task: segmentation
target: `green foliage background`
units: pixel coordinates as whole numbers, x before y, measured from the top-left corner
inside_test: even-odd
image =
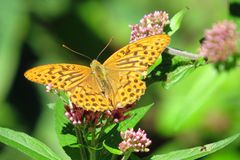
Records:
[[[8,0],[10,1],[0,0],[0,125],[6,127],[25,132],[43,141],[59,154],[63,153],[58,144],[54,127],[53,112],[46,104],[56,101],[53,96],[44,92],[45,88],[27,81],[23,76],[24,71],[34,66],[41,64],[66,62],[89,65],[88,61],[77,55],[73,54],[61,47],[63,43],[80,52],[95,58],[111,37],[115,39],[100,58],[102,62],[115,51],[129,42],[130,34],[129,24],[137,23],[143,15],[156,10],[164,10],[168,12],[171,18],[177,12],[186,6],[190,8],[183,20],[180,30],[172,36],[171,46],[192,52],[198,52],[199,40],[203,37],[204,29],[209,28],[216,22],[228,18],[228,1],[213,0],[209,1],[205,0],[200,1],[188,0],[169,1],[165,0],[160,1],[156,0],[118,0],[114,1],[106,0],[102,1],[90,0],[74,1],[62,0],[51,0],[47,1],[37,0]],[[163,153],[179,149],[210,143],[234,134],[240,131],[240,85],[239,81],[240,73],[240,67],[224,73],[218,73],[211,64],[197,69],[171,88],[167,90],[162,87],[160,83],[154,83],[148,88],[146,100],[152,98],[155,104],[142,121],[139,126],[147,131],[153,141],[152,150],[157,153]],[[236,142],[225,149],[205,158],[207,160],[220,160],[227,159],[234,160],[240,157],[239,149],[240,145]],[[29,160],[22,153],[2,145],[0,149],[0,159],[7,160],[15,159],[22,160]]]

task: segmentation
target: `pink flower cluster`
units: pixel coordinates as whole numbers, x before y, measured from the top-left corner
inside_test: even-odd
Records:
[[[84,123],[85,124],[89,124],[87,123],[91,122],[95,124],[98,124],[98,121],[100,117],[100,115],[101,114],[90,111],[83,110],[83,109],[79,107],[75,107],[77,106],[73,104],[73,106],[71,109],[69,106],[65,106],[66,111],[65,112],[66,117],[75,125]]]
[[[107,120],[107,119],[115,123],[117,123],[129,118],[129,117],[128,113],[127,116],[125,113],[134,105],[129,105],[124,108],[118,109],[111,111],[110,110],[103,112],[98,112],[88,111],[76,106],[77,105],[72,104],[72,108],[66,105],[65,108],[66,111],[65,112],[66,117],[75,125],[79,124],[90,125],[94,125],[95,127],[99,127],[103,126],[105,121],[103,120]]]
[[[213,62],[222,61],[226,60],[227,57],[236,52],[237,48],[237,40],[239,36],[236,29],[236,24],[230,21],[225,20],[225,21],[217,23],[210,29],[206,30],[205,33],[204,39],[200,49],[200,54],[206,57],[211,61]]]
[[[133,42],[137,40],[145,37],[154,35],[159,34],[161,34],[163,31],[164,27],[168,22],[169,24],[169,18],[168,14],[164,11],[156,11],[153,13],[149,13],[151,14],[146,15],[141,19],[139,24],[130,25],[129,27],[130,27],[132,31],[131,32],[130,42]]]
[[[124,132],[121,132],[120,134],[123,140],[119,145],[119,149],[123,152],[125,152],[131,150],[137,152],[148,152],[149,150],[149,148],[146,148],[151,144],[151,140],[147,138],[147,136],[144,130],[141,130],[140,127],[136,133],[133,129],[129,129]]]

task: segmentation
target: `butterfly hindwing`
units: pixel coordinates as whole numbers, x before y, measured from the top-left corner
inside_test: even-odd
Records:
[[[67,92],[72,102],[78,106],[82,106],[85,110],[98,111],[113,110],[113,107],[110,102],[104,95],[93,74],[90,74],[80,85]]]
[[[129,104],[131,104],[138,100],[144,94],[146,87],[145,83],[141,80],[140,79],[141,74],[134,72],[131,71],[127,72],[128,71],[122,72],[117,72],[109,71],[110,75],[117,75],[116,77],[120,77],[119,78],[117,81],[117,83],[115,83],[116,81],[114,78],[114,76],[110,76],[109,79],[109,81],[112,85],[113,83],[112,87],[114,91],[113,100],[112,99],[113,105],[117,108],[122,108]]]

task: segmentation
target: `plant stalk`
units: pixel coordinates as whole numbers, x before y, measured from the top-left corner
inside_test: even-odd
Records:
[[[128,160],[128,159],[130,156],[132,152],[133,151],[129,151],[125,153],[121,160]]]
[[[80,155],[81,159],[87,159],[87,154],[85,148],[83,147],[84,143],[83,137],[81,136],[85,136],[81,134],[81,127],[76,126],[75,129],[75,130],[77,137],[78,142],[80,145]]]
[[[96,151],[94,149],[90,149],[90,160],[96,160]]]
[[[167,47],[166,50],[166,52],[172,55],[179,56],[181,56],[192,59],[192,60],[196,60],[200,58],[204,58],[205,57],[199,54],[195,54],[185,51],[183,51],[169,47]]]
[[[90,160],[96,160],[96,152],[95,148],[97,147],[96,144],[96,139],[95,141],[96,135],[96,130],[94,127],[92,134],[91,146],[94,147],[89,149],[90,156]]]
[[[111,160],[116,160],[117,156],[116,155],[112,155]]]

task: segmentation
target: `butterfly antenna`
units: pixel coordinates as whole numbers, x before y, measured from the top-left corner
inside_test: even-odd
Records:
[[[109,42],[107,44],[98,55],[96,58],[97,61],[100,56],[109,45],[112,41],[113,40],[113,36],[112,38],[110,38]]]
[[[63,47],[71,51],[72,52],[82,56],[85,58],[90,59],[88,60],[92,61],[92,59],[86,55],[78,52],[70,48],[64,44],[62,44],[62,48]]]

